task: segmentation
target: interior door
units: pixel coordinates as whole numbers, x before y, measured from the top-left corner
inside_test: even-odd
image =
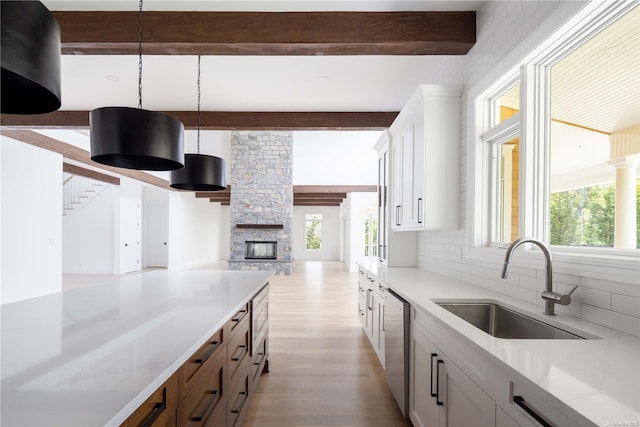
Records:
[[[141,269],[141,212],[140,201],[123,197],[121,200],[121,227],[120,270],[121,274],[129,272],[138,271]]]
[[[168,267],[168,246],[169,224],[169,211],[167,203],[157,202],[147,202],[144,206],[144,267]]]

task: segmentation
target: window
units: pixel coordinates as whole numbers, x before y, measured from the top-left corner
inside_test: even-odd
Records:
[[[364,236],[364,256],[369,257],[377,257],[378,253],[378,219],[376,211],[378,207],[370,207],[365,209]]]
[[[305,217],[306,241],[306,250],[312,251],[316,251],[322,249],[322,214],[306,214]]]
[[[640,64],[639,28],[640,8],[635,3],[589,5],[589,12],[581,17],[581,26],[567,26],[570,30],[558,32],[563,35],[531,55],[515,70],[482,94],[474,94],[478,138],[475,147],[475,180],[469,184],[475,197],[470,199],[473,212],[470,248],[502,246],[521,236],[535,237],[557,246],[555,251],[583,263],[585,254],[599,256],[588,259],[602,266],[611,265],[609,255],[636,262],[640,251],[628,251],[640,248],[640,191],[638,169],[640,158],[640,94],[637,77]]]

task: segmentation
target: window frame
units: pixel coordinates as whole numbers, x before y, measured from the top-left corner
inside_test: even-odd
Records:
[[[638,5],[621,2],[611,3],[589,4],[531,52],[515,52],[514,57],[521,56],[512,68],[493,81],[482,81],[469,89],[467,114],[469,119],[468,136],[469,146],[468,219],[467,259],[489,262],[504,256],[505,242],[494,242],[498,204],[494,195],[496,182],[495,165],[492,159],[491,145],[487,141],[502,141],[502,137],[512,131],[517,121],[520,125],[520,181],[519,236],[534,237],[548,243],[550,238],[550,179],[549,175],[550,143],[550,68],[587,40]],[[607,248],[558,246],[552,248],[556,270],[583,276],[637,283],[640,261],[640,250]],[[520,117],[491,126],[495,107],[491,102],[514,81],[520,79]],[[539,255],[526,251],[519,262],[525,266],[539,266]]]

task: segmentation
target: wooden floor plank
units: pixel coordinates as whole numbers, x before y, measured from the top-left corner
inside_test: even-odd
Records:
[[[291,276],[276,275],[271,282],[269,299],[271,372],[263,374],[243,421],[242,427],[323,426],[358,426],[377,427],[411,426],[410,422],[403,418],[387,385],[382,368],[360,325],[357,315],[357,273],[349,273],[344,264],[336,262],[296,262]]]

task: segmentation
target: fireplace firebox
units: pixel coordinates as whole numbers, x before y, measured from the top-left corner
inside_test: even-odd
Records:
[[[255,260],[258,259],[269,260],[273,260],[277,259],[277,241],[245,241],[245,259],[251,259]]]

